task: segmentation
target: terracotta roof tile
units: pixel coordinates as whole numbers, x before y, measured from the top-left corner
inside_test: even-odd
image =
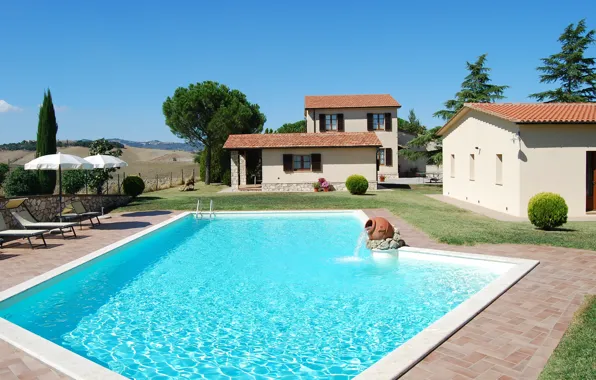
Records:
[[[534,104],[494,103],[466,103],[465,107],[490,114],[517,123],[596,123],[596,103],[538,103]]]
[[[340,108],[355,108],[378,107],[402,107],[390,94],[368,94],[366,95],[338,95],[316,96],[305,96],[305,109],[317,109]]]
[[[279,148],[316,147],[374,147],[383,146],[374,132],[340,133],[324,132],[326,133],[316,133],[254,134],[248,134],[230,135],[224,145],[224,149]]]

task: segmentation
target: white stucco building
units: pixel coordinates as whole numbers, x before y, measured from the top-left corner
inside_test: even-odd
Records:
[[[297,134],[264,134],[230,135],[223,147],[231,151],[231,184],[233,189],[261,189],[265,191],[313,191],[312,183],[324,177],[337,190],[344,190],[346,178],[353,174],[361,174],[367,178],[370,189],[376,189],[379,175],[389,178],[398,178],[398,138],[397,131],[398,125],[397,112],[400,105],[391,95],[376,95],[306,96],[304,108],[307,129],[307,133]]]
[[[530,198],[540,192],[552,192],[560,194],[569,206],[569,216],[584,216],[596,208],[596,103],[563,104],[559,103],[523,104],[472,103],[466,105],[438,132],[443,138],[443,191],[444,195],[515,216],[527,216],[527,206]]]

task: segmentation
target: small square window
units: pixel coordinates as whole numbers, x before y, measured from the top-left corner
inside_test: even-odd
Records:
[[[496,184],[499,185],[503,185],[503,159],[502,154],[497,154],[496,157]]]

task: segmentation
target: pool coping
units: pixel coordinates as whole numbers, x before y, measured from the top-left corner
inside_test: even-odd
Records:
[[[410,369],[514,285],[537,265],[539,261],[506,257],[407,247],[401,251],[516,264],[480,291],[462,303],[429,326],[356,376],[357,380],[399,377]],[[54,368],[75,379],[125,379],[125,377],[92,361],[0,317],[0,338]],[[195,212],[183,212],[164,221],[77,259],[0,292],[0,302],[10,298],[118,248],[154,231],[194,213]],[[364,222],[368,217],[364,210],[270,210],[266,211],[225,211],[215,212],[215,216],[245,216],[249,214],[261,215],[268,214],[276,215],[285,214],[291,215],[317,213],[334,214],[349,213],[354,215]]]

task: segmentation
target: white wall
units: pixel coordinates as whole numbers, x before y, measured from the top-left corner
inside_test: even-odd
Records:
[[[379,108],[357,108],[335,109],[325,109],[307,110],[306,114],[307,130],[308,133],[320,133],[320,127],[319,114],[344,114],[344,120],[345,132],[367,132],[367,113],[391,113],[392,117],[392,132],[380,131],[376,133],[384,148],[391,148],[393,151],[393,166],[381,166],[378,173],[394,176],[398,176],[398,122],[397,107],[381,107]]]
[[[520,203],[520,208],[525,211],[530,198],[537,193],[546,191],[557,193],[564,198],[569,208],[569,216],[584,216],[586,212],[586,151],[596,151],[596,124],[562,124],[557,125],[521,125],[522,152],[521,173],[522,177]]]
[[[461,200],[516,216],[523,215],[526,211],[520,209],[520,161],[518,157],[520,143],[517,138],[518,126],[510,122],[474,111],[469,111],[443,138],[443,194]],[[503,176],[502,186],[496,183],[497,154],[502,154],[503,160],[502,170]],[[469,157],[471,153],[475,155],[475,171],[474,180],[470,180]],[[455,174],[452,178],[451,155],[455,153]]]
[[[367,147],[363,148],[298,148],[276,149],[262,149],[262,173],[263,183],[312,183],[323,177],[332,182],[345,182],[348,176],[355,174],[359,174],[365,176],[369,182],[376,182],[376,148],[372,147]],[[283,167],[283,154],[305,155],[309,155],[315,153],[320,153],[322,162],[322,172],[303,171],[291,172],[284,172]]]

